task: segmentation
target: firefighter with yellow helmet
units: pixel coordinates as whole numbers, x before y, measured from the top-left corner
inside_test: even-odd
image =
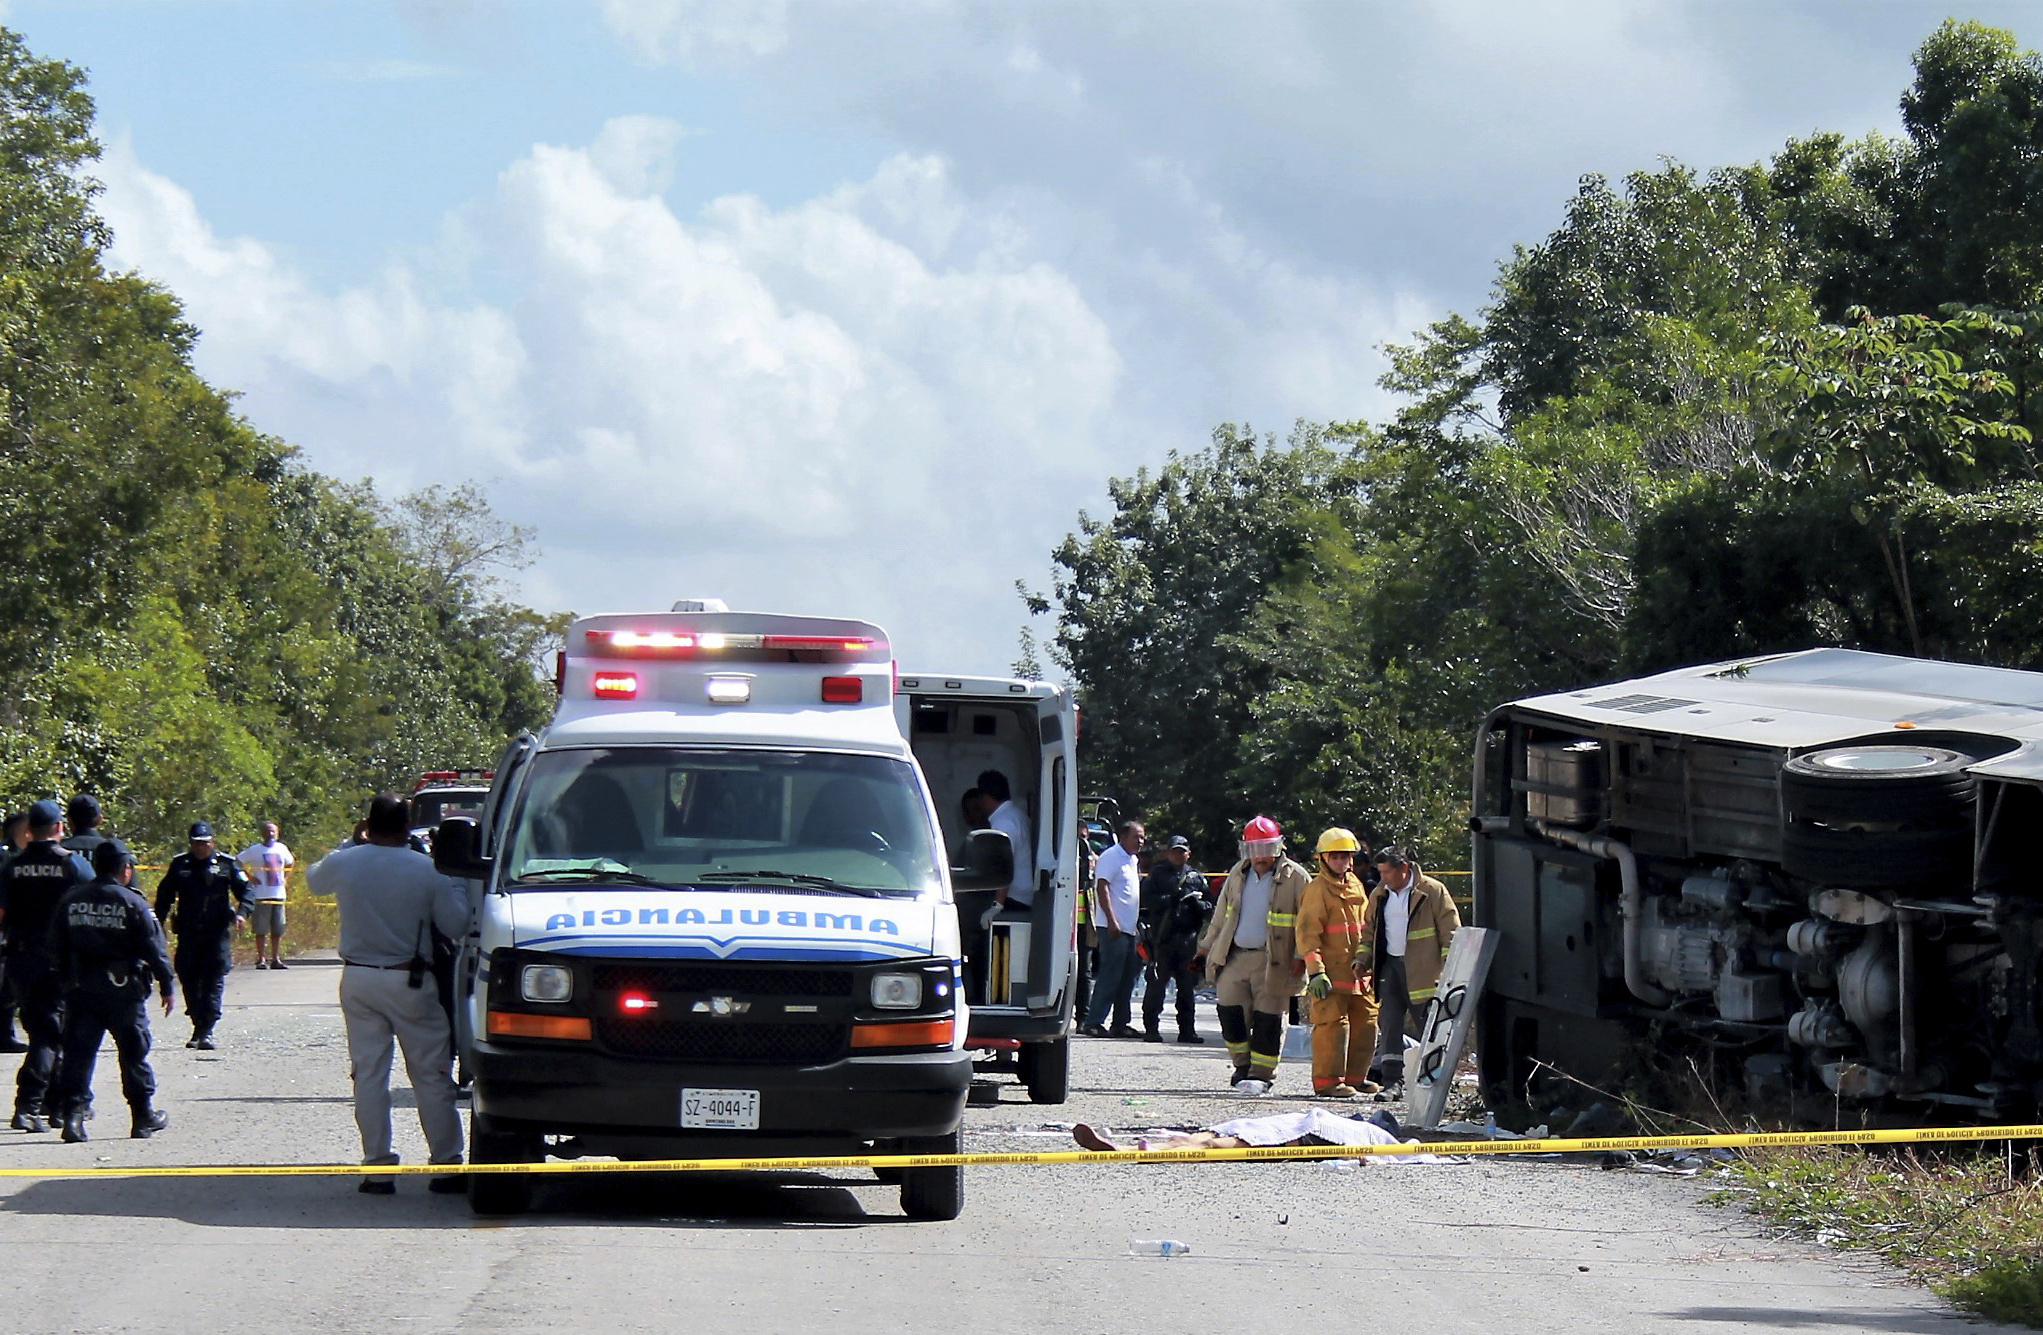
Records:
[[[1320,870],[1301,895],[1296,925],[1296,948],[1304,963],[1312,1029],[1312,1083],[1315,1096],[1347,1100],[1379,1089],[1368,1077],[1377,1039],[1378,1004],[1365,987],[1358,962],[1366,958],[1368,889],[1353,869],[1361,844],[1351,831],[1335,826],[1324,831],[1315,845]]]
[[[1299,897],[1311,877],[1304,867],[1284,856],[1281,827],[1267,817],[1257,816],[1243,830],[1240,859],[1223,882],[1216,907],[1199,944],[1194,963],[1203,960],[1207,978],[1216,988],[1220,1028],[1232,1067],[1231,1085],[1247,1080],[1272,1083],[1281,1056],[1284,1022],[1291,1000],[1302,992],[1303,968],[1293,941]]]

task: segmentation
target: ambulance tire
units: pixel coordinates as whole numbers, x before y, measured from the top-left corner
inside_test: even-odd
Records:
[[[483,1216],[504,1216],[524,1213],[531,1207],[536,1179],[533,1174],[469,1174],[468,1195],[472,1213]],[[497,1130],[483,1114],[471,1113],[470,1164],[538,1162],[544,1158],[535,1139],[525,1135]]]
[[[964,1175],[962,1165],[939,1168],[909,1168],[902,1171],[901,1202],[903,1211],[909,1219],[932,1221],[956,1220],[962,1212],[964,1201]],[[961,1148],[961,1133],[954,1131],[944,1136],[903,1140],[900,1151],[906,1154],[957,1154]]]
[[[1068,1035],[1047,1043],[1027,1043],[1022,1046],[1019,1057],[1022,1077],[1032,1102],[1038,1104],[1063,1104],[1069,1095],[1070,1040]]]

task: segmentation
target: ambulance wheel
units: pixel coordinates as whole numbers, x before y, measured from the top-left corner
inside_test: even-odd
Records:
[[[909,1168],[902,1170],[901,1201],[903,1212],[912,1220],[954,1221],[962,1212],[964,1200],[963,1166],[954,1165],[949,1167]],[[961,1151],[961,1134],[954,1131],[945,1136],[904,1140],[900,1151],[907,1154],[955,1154]]]
[[[1069,1084],[1070,1042],[1068,1035],[1048,1043],[1027,1043],[1022,1046],[1019,1056],[1022,1077],[1032,1102],[1038,1104],[1062,1104],[1067,1100]]]
[[[534,1174],[471,1173],[468,1179],[468,1195],[472,1213],[487,1216],[514,1215],[530,1209],[534,1192]],[[538,1162],[544,1159],[537,1139],[528,1135],[496,1129],[490,1119],[479,1113],[471,1113],[470,1164],[501,1164]]]

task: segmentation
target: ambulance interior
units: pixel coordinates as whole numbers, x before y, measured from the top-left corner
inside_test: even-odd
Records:
[[[1043,806],[1043,752],[1036,700],[998,701],[917,697],[911,709],[910,743],[937,807],[955,886],[965,888],[986,881],[985,869],[971,856],[962,799],[986,770],[998,770],[1008,779],[1012,799],[1026,812],[1035,846],[1025,851],[1038,874],[1039,889],[1031,909],[1003,914],[984,943],[983,957],[968,964],[967,993],[978,1004],[1022,1004],[1026,996],[1052,993],[1051,927],[1054,922],[1052,896],[1040,891],[1046,816]],[[966,942],[977,940],[976,921],[966,923],[976,896],[961,894],[961,926]],[[1063,813],[1049,813],[1053,821],[1065,818]]]

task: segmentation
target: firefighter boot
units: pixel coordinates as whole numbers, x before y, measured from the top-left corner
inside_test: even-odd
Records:
[[[1230,1087],[1248,1077],[1250,1028],[1246,1010],[1242,1007],[1222,1005],[1217,1008],[1222,1036],[1232,1068],[1232,1074],[1228,1082]]]
[[[1281,1013],[1252,1012],[1248,1078],[1273,1084],[1281,1054],[1284,1018]]]

